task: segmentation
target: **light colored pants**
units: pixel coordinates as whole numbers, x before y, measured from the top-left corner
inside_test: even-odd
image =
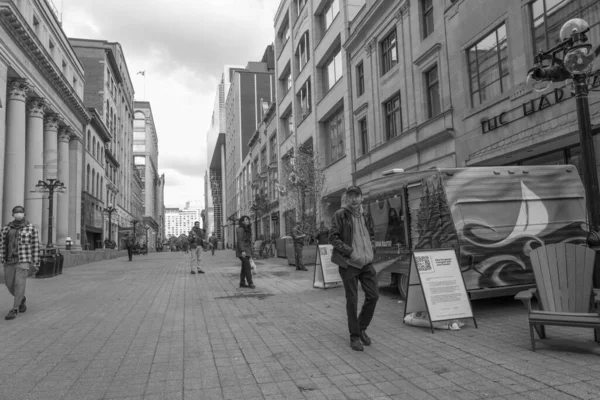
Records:
[[[198,270],[201,270],[202,258],[202,248],[203,247],[199,246],[194,249],[190,249],[190,253],[191,265],[192,270],[193,270],[195,266]]]
[[[9,291],[14,297],[14,301],[13,308],[18,308],[20,305],[25,295],[26,283],[28,272],[30,266],[29,263],[18,263],[4,266],[5,284]]]

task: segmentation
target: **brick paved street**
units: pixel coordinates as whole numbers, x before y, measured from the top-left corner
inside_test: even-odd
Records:
[[[594,345],[592,329],[548,328],[549,338],[572,338],[539,345],[538,353],[530,352],[525,308],[511,299],[474,302],[479,330],[470,323],[460,332],[438,331],[434,334],[425,329],[402,325],[402,307],[394,293],[383,293],[369,333],[374,343],[363,352],[353,352],[349,346],[342,287],[327,290],[311,289],[312,272],[298,272],[281,260],[260,261],[255,290],[238,288],[239,263],[229,251],[209,256],[206,275],[191,275],[183,253],[158,253],[136,257],[133,263],[120,259],[66,269],[63,275],[49,279],[28,279],[28,311],[13,321],[0,320],[0,400],[17,399],[405,399],[600,399],[600,346]],[[3,287],[0,296],[3,314],[9,310],[12,298]]]

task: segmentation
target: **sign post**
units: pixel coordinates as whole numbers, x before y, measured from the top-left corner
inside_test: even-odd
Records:
[[[325,245],[317,245],[316,262],[313,283],[313,287],[327,289],[327,288],[337,286],[338,283],[342,282],[341,276],[339,274],[339,267],[331,261],[331,258],[333,250],[333,246],[329,244]]]
[[[472,311],[470,300],[468,296],[463,278],[454,249],[428,249],[426,250],[414,250],[411,259],[409,274],[409,281],[407,297],[405,304],[404,316],[413,312],[427,310],[431,329],[433,334],[433,322],[446,321],[458,319],[472,318],[477,329],[477,324]]]

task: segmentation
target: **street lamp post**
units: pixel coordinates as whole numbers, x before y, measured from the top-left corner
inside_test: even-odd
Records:
[[[109,203],[109,206],[103,210],[108,214],[108,239],[112,244],[112,213],[117,210],[113,206],[113,205]]]
[[[133,232],[134,240],[136,240],[137,242],[136,235],[136,225],[138,222],[137,220],[133,220],[132,222],[133,226]]]
[[[53,248],[52,240],[53,218],[53,196],[55,191],[59,194],[63,194],[66,192],[66,188],[64,184],[57,179],[49,178],[44,181],[40,179],[35,187],[36,191],[42,193],[48,193],[49,203],[48,233],[47,243],[46,248]]]
[[[590,228],[590,233],[588,237],[588,246],[600,246],[600,195],[594,145],[592,135],[591,122],[588,99],[588,79],[591,75],[594,59],[600,50],[600,46],[593,52],[586,35],[590,30],[589,25],[586,21],[577,18],[567,21],[562,27],[560,33],[560,43],[547,51],[541,51],[536,57],[536,66],[528,71],[527,81],[544,81],[548,83],[542,91],[548,88],[551,82],[561,82],[572,78],[575,91],[576,104],[582,160],[582,168]],[[562,60],[556,56],[559,52],[563,55]],[[550,63],[545,65],[545,61]]]
[[[151,228],[149,227],[151,226],[147,225],[143,228],[145,228],[146,234],[146,246],[147,250],[149,246],[148,239],[148,230]]]

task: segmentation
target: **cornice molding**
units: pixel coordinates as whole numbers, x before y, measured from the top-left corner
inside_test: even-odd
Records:
[[[441,48],[441,44],[439,42],[434,44],[426,51],[414,61],[414,65],[419,66],[435,53],[439,52]]]
[[[81,99],[77,95],[73,89],[54,63],[50,55],[28,24],[21,15],[15,8],[16,7],[13,2],[6,4],[0,4],[0,23],[42,74],[83,124],[87,124],[90,118]]]

